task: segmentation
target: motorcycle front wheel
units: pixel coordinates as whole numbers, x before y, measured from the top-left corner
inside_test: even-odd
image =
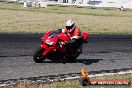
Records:
[[[33,59],[36,63],[41,63],[46,59],[42,54],[44,50],[44,49],[40,47],[34,52]]]

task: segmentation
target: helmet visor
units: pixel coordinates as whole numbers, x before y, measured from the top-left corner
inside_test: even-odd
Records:
[[[74,25],[70,26],[66,26],[67,31],[68,30],[72,29]]]
[[[70,26],[66,26],[66,29],[69,30],[73,27]]]

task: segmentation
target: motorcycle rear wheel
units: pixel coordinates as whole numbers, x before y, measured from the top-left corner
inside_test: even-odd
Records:
[[[34,52],[33,59],[36,63],[41,63],[46,59],[42,54],[44,50],[44,49],[40,47]]]
[[[82,52],[82,46],[83,45],[79,46],[79,48],[72,51],[77,51],[72,53],[74,54],[69,55],[67,58],[68,61],[71,62],[75,62],[77,58]]]

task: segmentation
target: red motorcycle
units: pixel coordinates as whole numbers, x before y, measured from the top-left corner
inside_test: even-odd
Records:
[[[49,59],[51,60],[60,59],[58,58],[62,59],[69,61],[75,61],[77,57],[81,54],[82,50],[82,46],[83,44],[89,36],[89,34],[88,33],[84,33],[83,31],[81,38],[79,39],[77,44],[76,45],[72,44],[68,44],[68,42],[70,39],[70,37],[65,33],[63,33],[59,30],[53,30],[51,31],[50,31],[44,34],[42,38],[42,43],[40,47],[34,52],[33,59],[36,63],[40,63],[44,61],[45,59]]]

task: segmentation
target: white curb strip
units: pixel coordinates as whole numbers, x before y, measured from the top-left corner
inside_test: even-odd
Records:
[[[118,75],[125,74],[132,73],[132,70],[127,70],[129,71],[123,71],[115,73],[103,73],[105,74],[101,73],[103,74],[97,74],[87,76],[90,77],[88,78],[93,77],[103,76],[110,75],[115,75],[120,74]],[[68,80],[75,80],[81,78],[83,76],[73,76],[75,77],[71,77],[61,78],[57,80],[49,80],[49,82],[61,81]],[[16,84],[18,83],[14,83],[10,84],[0,84],[0,88],[5,86],[14,85],[12,84]],[[32,81],[32,83],[33,83],[33,82]]]
[[[101,74],[89,75],[89,77],[94,77],[97,76],[95,77],[99,76],[112,75],[114,75],[121,74],[119,75],[124,74],[132,73],[132,71],[121,71],[123,72],[113,73],[107,73]],[[66,80],[72,80],[80,78],[80,76],[75,76],[77,77],[68,77],[64,79]],[[81,75],[81,77],[82,77],[82,76]]]

